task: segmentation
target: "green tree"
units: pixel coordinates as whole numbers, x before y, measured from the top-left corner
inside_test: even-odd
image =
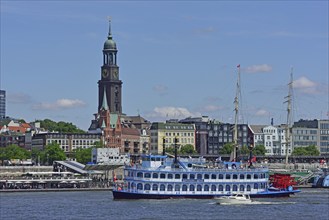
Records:
[[[32,160],[36,163],[39,163],[39,165],[41,161],[40,160],[42,153],[42,151],[40,149],[36,148],[32,148],[31,153]]]
[[[44,119],[46,120],[37,120],[37,122],[40,122],[40,127],[50,131],[56,131],[64,133],[85,133],[85,131],[81,130],[71,123],[61,121],[59,122],[55,122],[49,119]]]
[[[60,160],[58,161],[65,160],[66,158],[65,152],[61,149],[59,144],[55,143],[50,143],[52,144],[48,144],[45,148],[43,152],[42,150],[41,156],[41,160],[45,163],[49,165],[50,165],[54,162],[52,161]]]
[[[165,150],[165,152],[170,154],[174,154],[174,147],[166,147]],[[178,151],[177,150],[177,152],[178,152]]]
[[[316,146],[314,145],[309,145],[311,146],[303,147],[298,147],[294,148],[293,152],[292,153],[293,156],[319,156],[320,154],[320,153]]]
[[[104,146],[103,141],[97,141],[93,143],[93,147],[96,148],[103,148]]]
[[[240,153],[239,151],[240,155],[244,155],[245,156],[249,155],[250,151],[247,146],[243,146],[239,149]]]
[[[79,148],[75,149],[75,157],[77,161],[78,162],[84,164],[86,164],[91,161],[91,158],[92,148]]]
[[[220,151],[220,154],[231,154],[232,151],[233,153],[233,148],[234,144],[232,143],[226,143]]]
[[[195,154],[197,153],[194,148],[193,145],[189,144],[182,146],[180,150],[180,152],[182,155],[191,154]]]
[[[307,155],[307,151],[306,151],[305,147],[297,147],[293,150],[292,155],[295,156],[306,156]]]
[[[265,146],[263,145],[259,145],[255,146],[252,153],[253,155],[264,156],[266,152]]]
[[[27,150],[20,147],[17,145],[13,144],[3,148],[0,152],[0,156],[1,160],[22,159],[20,160],[22,160],[26,159],[31,158],[31,153]]]

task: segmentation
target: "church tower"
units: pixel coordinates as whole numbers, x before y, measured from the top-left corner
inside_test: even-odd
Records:
[[[99,93],[98,98],[99,96],[98,107],[98,111],[100,111],[103,103],[103,98],[107,99],[106,101],[108,105],[110,113],[115,113],[121,115],[122,113],[122,82],[119,78],[119,67],[117,64],[117,54],[118,50],[117,49],[116,44],[112,38],[111,27],[111,22],[109,19],[109,30],[107,39],[104,44],[103,51],[103,64],[101,67],[101,78],[98,82]]]

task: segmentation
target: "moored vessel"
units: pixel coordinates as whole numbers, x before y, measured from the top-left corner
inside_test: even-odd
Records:
[[[231,195],[237,193],[249,194],[251,198],[262,197],[287,197],[295,193],[300,192],[300,190],[293,188],[292,184],[284,188],[277,188],[274,190],[270,188],[269,179],[269,172],[268,168],[248,168],[238,162],[225,162],[215,167],[207,167],[202,158],[188,158],[182,159],[176,158],[170,158],[160,155],[142,155],[142,164],[127,165],[124,169],[124,183],[116,185],[112,191],[114,199],[160,199],[183,198],[206,199],[212,199],[218,197]]]

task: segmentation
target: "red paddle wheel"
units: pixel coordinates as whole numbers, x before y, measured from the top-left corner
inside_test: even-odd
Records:
[[[293,177],[292,178],[290,174],[282,174],[277,173],[270,175],[270,183],[271,183],[273,187],[280,189],[286,189],[290,186],[293,186],[297,184]]]

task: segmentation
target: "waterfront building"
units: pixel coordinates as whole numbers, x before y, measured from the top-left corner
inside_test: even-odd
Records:
[[[207,127],[209,120],[210,120],[208,116],[204,116],[200,117],[193,117],[195,118],[190,117],[183,119],[179,121],[180,123],[189,124],[194,124],[196,129],[195,134],[196,150],[201,156],[209,154],[208,153],[208,132]]]
[[[0,133],[8,132],[8,131],[21,133],[25,134],[24,133],[31,130],[31,127],[28,123],[22,122],[16,119],[9,118],[5,118],[0,120]]]
[[[275,126],[271,125],[263,128],[264,143],[263,141],[263,143],[266,151],[265,155],[286,155],[286,133],[285,126]],[[292,147],[291,143],[288,143],[288,155],[291,155],[292,151]]]
[[[225,144],[229,143],[233,143],[234,124],[225,123],[215,120],[209,119],[206,115],[201,117],[193,118],[187,118],[179,121],[181,123],[190,124],[194,124],[196,128],[196,146],[197,152],[201,155],[219,155],[221,150]],[[237,124],[238,134],[238,144],[240,147],[249,145],[250,141],[248,137],[249,133],[249,129],[247,124]]]
[[[123,145],[123,152],[127,153],[136,154],[142,153],[142,149],[140,143],[140,133],[138,129],[134,128],[126,127],[122,127],[122,141],[121,145]]]
[[[7,117],[6,116],[6,91],[4,90],[0,90],[0,119],[3,118]]]
[[[50,133],[45,133],[35,134],[32,139],[32,148],[36,148],[42,150],[46,147],[46,145],[53,143],[55,143],[59,144],[60,148],[67,154],[68,154],[72,153],[75,149],[82,148],[84,148],[82,149],[94,147],[94,144],[101,141],[101,134],[92,134],[84,133],[80,134],[70,133],[52,133],[48,132]]]
[[[130,158],[128,154],[120,154],[120,149],[118,148],[93,148],[92,151],[92,161],[94,164],[101,165],[122,165],[129,164],[130,162]]]
[[[317,120],[319,119],[311,120],[302,120],[302,119],[297,122],[294,123],[292,130],[292,134],[293,146],[296,147],[306,147],[312,145],[317,146],[317,147],[322,155],[328,155],[329,153],[329,120]]]
[[[176,121],[167,121],[165,122],[156,122],[152,123],[150,130],[151,136],[150,153],[155,154],[162,154],[163,150],[163,147],[167,148],[174,147],[174,141],[177,137],[179,146],[181,147],[188,144],[193,146],[195,150],[195,124],[187,124],[179,123]]]

